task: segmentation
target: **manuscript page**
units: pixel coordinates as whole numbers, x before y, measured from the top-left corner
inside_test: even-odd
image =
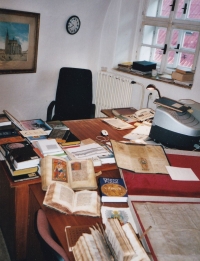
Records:
[[[158,261],[186,261],[191,260],[196,261],[200,260],[200,204],[174,203],[153,203],[147,202],[145,203],[133,203],[136,210],[143,225],[144,229],[146,229],[150,226],[152,226],[147,235],[149,239],[153,249]]]
[[[157,173],[168,174],[168,172],[166,168],[166,166],[170,166],[162,146],[146,145],[140,145],[126,144],[121,142],[117,142],[113,140],[111,140],[113,150],[117,164],[119,168],[125,169],[139,173]]]

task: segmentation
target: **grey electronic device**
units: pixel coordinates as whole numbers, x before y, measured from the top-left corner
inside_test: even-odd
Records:
[[[195,146],[200,144],[200,122],[190,113],[188,111],[184,112],[178,112],[159,105],[156,109],[149,136],[153,141],[160,143],[169,148],[173,148],[185,150],[193,150],[197,147]]]
[[[179,100],[181,102],[185,105],[190,106],[192,111],[191,112],[192,115],[199,121],[200,121],[200,103],[197,102],[193,100],[189,99],[183,99]]]

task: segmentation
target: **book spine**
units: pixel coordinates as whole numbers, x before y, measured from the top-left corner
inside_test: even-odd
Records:
[[[0,130],[0,138],[11,137],[11,136],[15,136],[19,135],[17,131],[15,130],[10,130],[4,131]]]

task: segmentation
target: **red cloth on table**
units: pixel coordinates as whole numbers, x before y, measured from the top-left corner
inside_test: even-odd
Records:
[[[172,180],[170,176],[165,174],[152,174],[136,173],[126,170],[122,170],[124,177],[125,182],[127,186],[128,191],[128,195],[139,195],[160,196],[193,197],[200,197],[200,181],[180,181]],[[171,166],[178,167],[187,168],[191,168],[200,180],[200,157],[196,156],[181,155],[167,154],[167,157],[169,161]]]

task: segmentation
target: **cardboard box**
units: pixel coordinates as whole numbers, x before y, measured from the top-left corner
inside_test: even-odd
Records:
[[[172,73],[172,79],[173,79],[184,82],[185,81],[192,81],[194,77],[194,73],[190,72],[192,73],[183,74],[175,71],[175,72]]]
[[[152,69],[156,69],[156,63],[154,63],[147,61],[134,61],[132,67],[132,69],[140,71],[145,72],[151,71]]]

